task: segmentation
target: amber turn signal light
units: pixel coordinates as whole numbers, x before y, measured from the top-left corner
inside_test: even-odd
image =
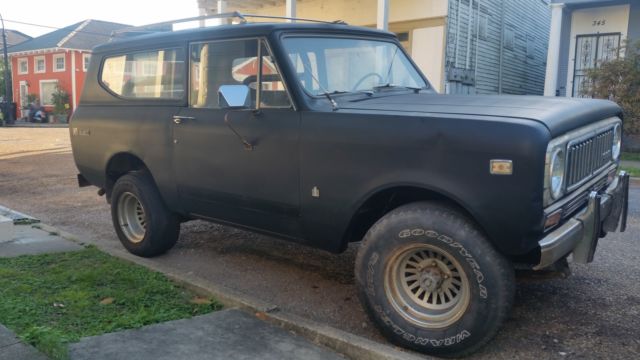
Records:
[[[511,160],[505,160],[493,159],[491,160],[490,161],[490,173],[494,175],[511,175],[513,172],[513,164]]]

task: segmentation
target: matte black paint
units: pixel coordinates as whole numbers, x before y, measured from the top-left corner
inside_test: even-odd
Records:
[[[72,144],[75,161],[81,173],[91,184],[101,187],[107,186],[106,171],[113,156],[128,154],[141,160],[150,171],[167,205],[183,215],[199,217],[271,234],[335,252],[344,249],[345,232],[358,208],[370,197],[382,190],[403,186],[427,189],[446,197],[468,211],[500,251],[509,255],[521,255],[536,249],[543,230],[543,179],[546,147],[551,139],[577,127],[612,116],[620,115],[620,107],[609,101],[515,96],[443,96],[427,90],[418,94],[402,89],[384,90],[370,97],[363,94],[335,95],[340,110],[334,111],[325,97],[309,97],[299,86],[279,39],[289,34],[339,34],[343,36],[364,36],[396,41],[393,34],[370,29],[324,24],[246,24],[142,36],[95,47],[80,104],[71,121]],[[261,37],[268,40],[294,102],[293,109],[264,110],[258,117],[249,111],[232,113],[234,127],[257,146],[248,152],[223,122],[224,110],[189,109],[186,98],[175,101],[133,101],[116,97],[98,84],[100,64],[105,56],[136,50],[188,46],[189,42],[246,37]],[[489,159],[511,159],[515,172],[510,176],[489,175]],[[172,122],[173,115],[196,117],[178,125]],[[73,128],[91,131],[89,136],[73,136]],[[320,197],[311,196],[313,187],[319,188]]]

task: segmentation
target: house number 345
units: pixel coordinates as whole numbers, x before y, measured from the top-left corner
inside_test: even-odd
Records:
[[[601,19],[597,20],[593,20],[592,26],[604,26],[606,23],[606,19]]]

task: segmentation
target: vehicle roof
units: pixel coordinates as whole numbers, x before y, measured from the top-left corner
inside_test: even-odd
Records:
[[[120,38],[116,37],[110,42],[96,46],[93,51],[97,53],[141,46],[147,46],[155,44],[223,37],[250,37],[265,36],[275,31],[289,31],[294,32],[298,31],[311,32],[335,33],[395,38],[395,34],[390,32],[367,27],[353,26],[343,24],[323,23],[271,23],[252,23],[223,25],[175,31],[166,31],[136,36],[124,37]]]

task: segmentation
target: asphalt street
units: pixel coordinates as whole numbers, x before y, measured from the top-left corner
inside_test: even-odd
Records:
[[[496,339],[470,359],[632,359],[640,356],[640,188],[635,185],[631,190],[629,226],[625,234],[612,234],[601,240],[594,263],[587,265],[571,265],[573,275],[566,279],[557,278],[540,280],[529,277],[519,277],[514,309]],[[152,261],[186,273],[194,274],[211,282],[276,305],[283,310],[379,341],[385,341],[365,315],[356,297],[353,269],[358,244],[354,244],[344,254],[336,255],[232,228],[198,221],[183,224],[180,240],[172,251]],[[96,195],[96,188],[78,188],[75,176],[77,172],[70,149],[67,129],[0,128],[0,204],[34,216],[47,223],[77,235],[90,242],[119,247],[119,242],[112,228],[109,207],[103,198]]]

